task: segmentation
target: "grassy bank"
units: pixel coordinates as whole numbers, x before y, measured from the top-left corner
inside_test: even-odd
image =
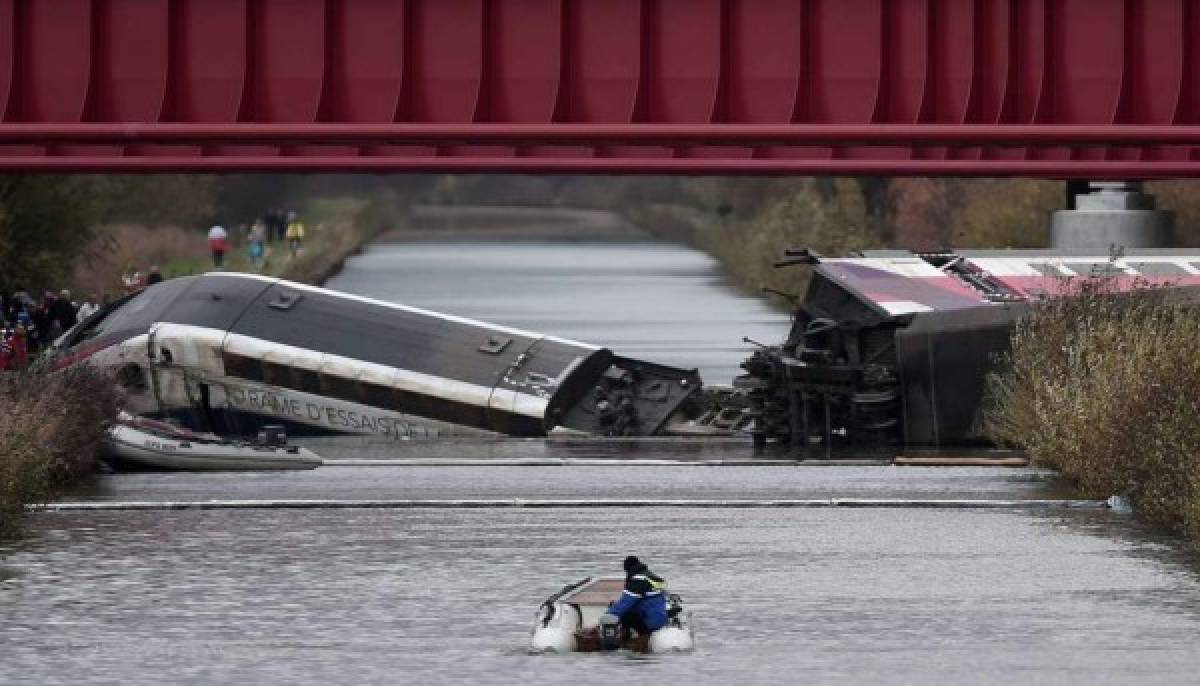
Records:
[[[921,249],[960,247],[1037,247],[1046,241],[1047,213],[1061,204],[1061,188],[1052,183],[1020,180],[957,180],[893,179],[879,189],[858,179],[791,179],[785,180],[696,179],[680,199],[688,202],[630,204],[616,208],[637,225],[665,238],[686,242],[714,256],[735,281],[753,291],[767,289],[800,295],[807,284],[808,270],[773,268],[785,248],[806,247],[828,256],[841,256],[864,249],[891,247]],[[785,300],[776,298],[775,303],[787,307]]]
[[[1017,179],[766,179],[696,178],[682,181],[668,193],[652,194],[639,201],[609,199],[609,206],[638,226],[663,237],[689,243],[715,256],[734,279],[754,292],[764,288],[800,294],[806,285],[807,269],[773,269],[784,248],[804,247],[835,257],[866,248],[926,250],[953,248],[1033,248],[1047,245],[1050,212],[1064,207],[1063,186],[1060,182]],[[1176,245],[1200,245],[1200,197],[1193,182],[1157,182],[1147,184],[1147,191],[1157,196],[1160,206],[1177,212]],[[627,198],[637,197],[635,187],[623,190]]]
[[[110,377],[86,366],[79,366],[53,374],[37,370],[0,374],[0,538],[10,537],[19,531],[22,510],[26,504],[45,502],[65,487],[95,471],[98,450],[105,427],[115,418],[118,401],[115,386]]]
[[[1147,289],[1124,295],[1114,294],[1103,280],[1085,283],[1081,297],[1041,302],[1015,328],[1012,349],[1004,369],[989,380],[988,432],[996,442],[1024,449],[1037,464],[1057,469],[1088,497],[1129,496],[1136,512],[1145,520],[1200,542],[1200,387],[1192,381],[1200,376],[1200,357],[1193,352],[1200,337],[1200,307],[1166,291]]]
[[[225,259],[225,270],[261,273],[318,285],[338,271],[345,259],[384,231],[406,225],[407,217],[401,202],[394,194],[378,190],[356,196],[313,198],[300,205],[307,229],[303,250],[293,259],[283,241],[268,244],[266,258],[259,266],[251,265],[243,231],[236,225],[229,227],[233,246]],[[117,294],[123,291],[122,275],[137,270],[145,274],[151,265],[159,265],[167,278],[202,273],[213,269],[206,238],[207,225],[196,225],[189,229],[171,225],[153,225],[125,222],[97,227],[83,257],[75,265],[73,276],[63,283],[53,284],[54,289],[67,284],[77,296],[93,293]]]
[[[283,241],[272,242],[267,246],[265,259],[256,267],[248,257],[248,246],[235,235],[231,251],[226,255],[224,269],[228,271],[256,272],[300,282],[319,285],[339,271],[346,259],[383,232],[403,224],[406,220],[397,201],[386,195],[377,195],[369,198],[357,197],[319,198],[308,202],[302,215],[307,227],[302,249],[294,258]],[[205,272],[214,269],[209,256],[203,252],[164,262],[163,273],[168,278]],[[198,233],[196,240],[203,246],[204,236]]]

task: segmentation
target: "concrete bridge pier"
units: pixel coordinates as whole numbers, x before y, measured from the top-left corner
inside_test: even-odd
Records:
[[[1051,221],[1051,243],[1054,248],[1072,251],[1112,252],[1116,250],[1127,249],[1172,247],[1175,212],[1157,209],[1154,195],[1143,192],[1141,182],[1083,182],[1067,183],[1068,208],[1054,212]]]

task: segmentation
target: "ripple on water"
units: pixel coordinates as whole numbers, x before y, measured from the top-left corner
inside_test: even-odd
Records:
[[[1071,680],[1122,675],[1158,679],[1189,678],[1200,665],[1191,637],[1200,626],[1200,585],[1177,560],[1059,524],[1072,518],[1105,519],[1105,513],[950,512],[913,510],[688,510],[655,508],[633,512],[576,510],[232,511],[39,515],[39,534],[58,532],[67,542],[53,554],[57,574],[45,575],[46,549],[14,552],[5,564],[25,575],[16,601],[0,604],[0,635],[12,638],[5,662],[31,683],[66,683],[79,675],[149,684],[169,672],[182,681],[331,682],[393,683],[401,674],[458,683],[523,683],[532,678],[597,683],[636,675],[647,680],[780,683],[801,674],[815,681],[839,679],[904,683],[939,676],[968,681],[983,673],[1004,681],[1058,673],[1065,655],[1072,658]],[[530,656],[525,653],[532,614],[543,596],[588,573],[611,572],[628,551],[640,552],[683,593],[698,625],[698,651],[688,656]],[[1135,524],[1107,515],[1115,530]],[[1140,659],[1140,651],[1153,651],[1154,661]]]
[[[1200,581],[1175,546],[1110,513],[911,510],[649,510],[258,510],[39,514],[29,540],[0,551],[0,683],[120,683],[392,684],[669,683],[705,684],[860,683],[1193,682],[1199,669]],[[728,288],[710,257],[667,244],[474,244],[373,245],[329,285],[362,294],[610,346],[622,354],[699,367],[706,382],[728,383],[748,350],[741,337],[774,342],[787,332],[786,317]],[[549,497],[1054,497],[1043,472],[976,469],[625,467],[325,468],[298,475],[111,475],[77,497],[107,499]],[[696,619],[698,651],[691,655],[652,657],[621,655],[529,656],[526,649],[533,613],[544,596],[587,574],[613,572],[630,551],[642,555],[683,594]],[[325,446],[346,456],[485,457],[745,457],[744,446],[581,444],[545,442]]]

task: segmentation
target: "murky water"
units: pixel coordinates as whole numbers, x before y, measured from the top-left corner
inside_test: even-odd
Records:
[[[1195,683],[1200,664],[1200,577],[1176,541],[1155,536],[1130,518],[1103,511],[608,508],[537,510],[258,510],[48,513],[33,516],[31,537],[0,551],[0,684],[581,683]],[[323,446],[329,457],[387,457],[399,461],[389,466],[329,466],[310,472],[274,474],[138,474],[105,476],[73,498],[89,500],[194,500],[260,498],[805,498],[812,497],[1025,499],[1062,496],[1054,476],[1037,470],[858,466],[698,466],[688,461],[747,458],[750,447],[741,443],[564,441],[418,442],[396,445],[350,440]],[[709,379],[731,376],[742,353],[738,339],[758,326],[763,337],[778,335],[779,317],[723,287],[707,258],[676,247],[638,245],[381,246],[352,262],[337,287],[604,344],[630,355],[660,352],[663,362],[699,364]],[[628,552],[641,554],[682,594],[696,617],[699,649],[692,655],[649,657],[622,655],[529,656],[525,651],[532,614],[543,597],[585,574],[614,573]],[[658,464],[563,466],[417,466],[411,459],[660,459]],[[623,285],[603,288],[618,273],[662,282],[635,299]],[[686,300],[688,329],[658,325],[674,297]],[[682,265],[678,279],[653,270],[664,264]],[[688,340],[694,356],[671,346]]]
[[[402,458],[396,466],[326,466],[314,471],[284,473],[218,474],[193,474],[182,480],[176,474],[146,473],[107,477],[81,495],[63,500],[114,501],[199,501],[229,499],[343,499],[347,500],[474,499],[578,499],[603,498],[759,500],[839,498],[993,499],[1016,500],[1054,498],[1065,496],[1051,472],[1005,468],[933,468],[862,466],[765,466],[739,467],[678,465],[470,466],[404,465]],[[654,445],[628,457],[660,458],[662,451]],[[463,445],[458,454],[466,457],[483,457],[486,453]],[[724,452],[731,456],[741,449],[728,446]]]
[[[893,683],[1194,682],[1200,617],[1200,584],[1169,546],[1146,540],[1131,522],[1106,513],[1049,514],[888,510],[711,511],[654,509],[635,511],[243,511],[42,515],[37,539],[6,558],[12,577],[0,584],[0,671],[7,683],[523,683],[533,680],[596,684],[620,682],[712,683],[881,682]],[[585,574],[612,570],[630,549],[647,556],[695,611],[700,647],[695,654],[644,659],[627,656],[526,656],[529,616],[540,597]]]
[[[348,263],[347,269],[328,283],[329,287],[510,326],[606,346],[620,354],[673,365],[698,368],[707,383],[729,384],[751,348],[742,338],[774,343],[787,333],[787,318],[758,298],[733,290],[713,259],[702,253],[670,244],[646,241],[641,243],[583,242],[539,243],[423,243],[378,245]]]

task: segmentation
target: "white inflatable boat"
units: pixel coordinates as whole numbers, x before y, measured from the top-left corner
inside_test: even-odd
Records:
[[[690,612],[683,612],[682,601],[678,595],[668,594],[668,624],[647,636],[639,636],[634,632],[622,631],[618,625],[601,625],[600,621],[610,604],[618,598],[624,587],[624,579],[619,577],[589,577],[567,586],[546,600],[539,608],[531,638],[531,651],[538,653],[589,652],[622,649],[651,653],[686,652],[694,649],[694,634]]]
[[[103,458],[117,468],[194,471],[285,470],[314,469],[322,464],[322,458],[306,448],[284,445],[260,445],[226,440],[212,434],[196,433],[164,422],[122,415],[118,423],[109,429]]]

